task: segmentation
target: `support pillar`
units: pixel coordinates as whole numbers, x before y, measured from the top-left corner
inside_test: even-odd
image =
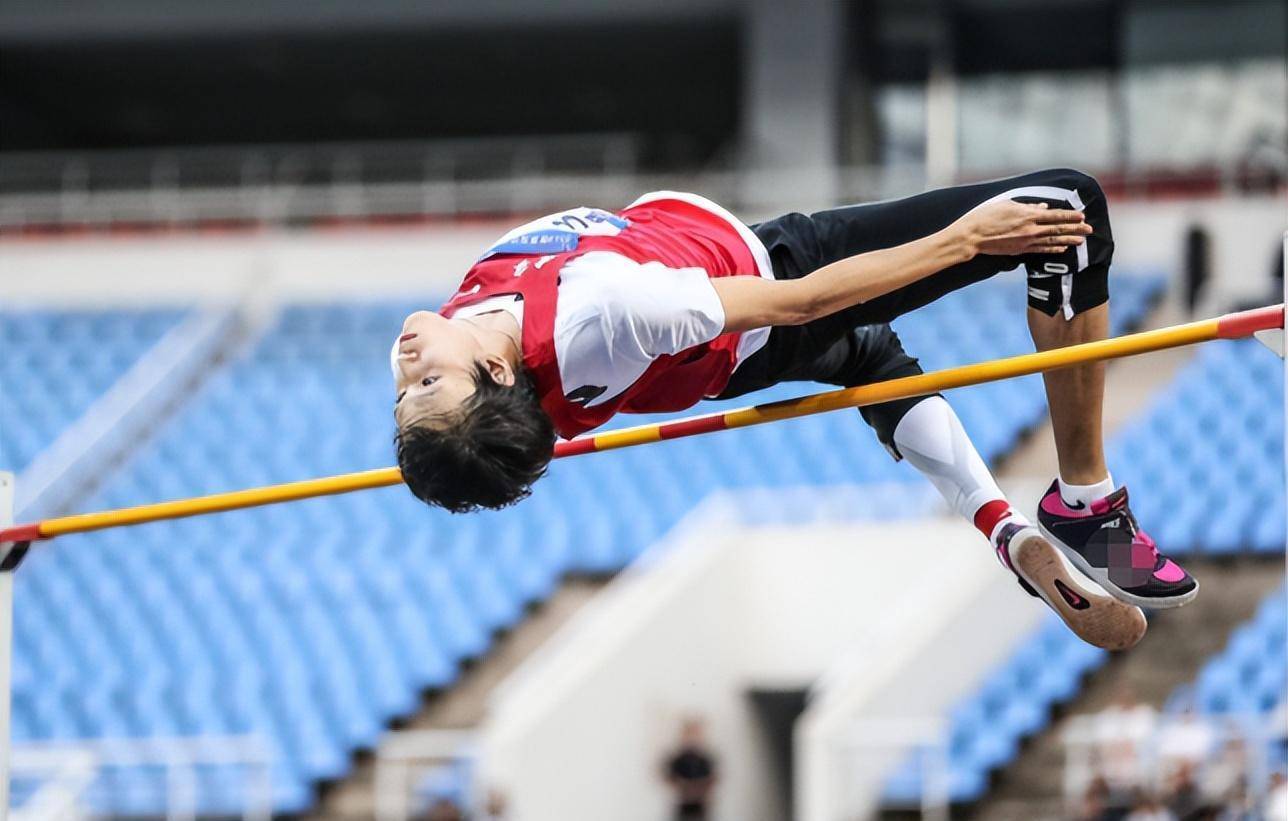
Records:
[[[13,630],[13,564],[9,561],[11,554],[25,552],[26,546],[0,545],[3,554],[0,560],[0,589],[0,821],[7,821],[9,813],[10,791],[10,753],[12,741],[11,724],[11,673]],[[13,525],[15,486],[14,474],[0,471],[0,528]]]
[[[791,208],[804,211],[832,206],[839,192],[838,174],[845,9],[840,0],[751,0],[745,7],[743,129],[746,179],[742,196],[749,211],[769,213]]]

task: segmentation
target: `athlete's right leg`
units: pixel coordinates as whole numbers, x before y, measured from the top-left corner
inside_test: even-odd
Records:
[[[1148,625],[1140,608],[1120,601],[1075,566],[1033,524],[1012,509],[948,403],[939,396],[927,397],[905,413],[894,431],[893,440],[899,454],[932,482],[955,512],[972,522],[989,540],[1002,564],[1014,573],[1025,591],[1042,599],[1076,635],[1091,644],[1109,650],[1123,650],[1135,645],[1143,636]]]
[[[1145,632],[1145,619],[1139,609],[1113,599],[1100,586],[1077,570],[1008,502],[948,402],[938,394],[879,404],[860,409],[864,419],[894,458],[907,460],[936,487],[953,511],[982,531],[1004,566],[1012,571],[1026,591],[1046,602],[1085,641],[1110,650],[1133,646]],[[766,345],[738,368],[721,398],[731,398],[784,381],[813,381],[849,387],[922,373],[916,360],[907,355],[893,330],[885,324],[856,328],[832,344],[819,348],[821,336],[810,333],[810,328],[774,328]]]

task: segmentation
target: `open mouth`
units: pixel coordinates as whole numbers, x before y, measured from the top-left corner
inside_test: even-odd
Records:
[[[398,341],[401,343],[409,341],[417,337],[417,333],[408,333],[401,336]]]

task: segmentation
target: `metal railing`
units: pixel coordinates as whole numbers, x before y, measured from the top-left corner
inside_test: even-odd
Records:
[[[375,801],[374,814],[377,821],[405,821],[413,815],[413,779],[417,773],[434,766],[439,766],[473,758],[474,732],[461,730],[421,730],[392,733],[385,737],[379,748],[375,764],[374,783]]]
[[[37,779],[41,782],[29,799],[13,810],[12,817],[24,821],[43,821],[94,816],[98,811],[89,799],[96,784],[111,769],[160,768],[165,772],[165,821],[195,821],[199,810],[198,771],[208,767],[241,767],[246,772],[241,817],[247,821],[269,821],[272,810],[272,779],[273,753],[265,741],[257,736],[210,736],[186,738],[111,739],[58,742],[29,742],[13,745],[10,755],[14,780]]]
[[[925,188],[925,170],[920,166],[839,168],[835,171],[833,195],[820,200],[819,194],[791,170],[773,171],[704,170],[648,174],[637,170],[524,172],[502,178],[454,178],[428,177],[408,182],[384,182],[359,179],[322,182],[259,180],[233,185],[188,188],[166,185],[130,190],[95,190],[76,186],[50,191],[0,193],[0,229],[21,229],[28,226],[102,226],[135,224],[156,227],[210,224],[297,225],[333,220],[380,220],[384,218],[453,218],[476,215],[497,216],[541,213],[584,204],[623,206],[648,190],[696,190],[733,209],[766,214],[788,207],[825,207],[837,201],[866,201],[904,195]]]
[[[135,222],[163,223],[214,220],[289,221],[328,217],[466,213],[472,211],[519,211],[544,204],[544,198],[529,202],[522,195],[532,189],[514,185],[514,180],[571,178],[578,180],[635,174],[641,154],[637,138],[628,134],[609,134],[341,144],[306,144],[81,152],[0,152],[0,225]]]

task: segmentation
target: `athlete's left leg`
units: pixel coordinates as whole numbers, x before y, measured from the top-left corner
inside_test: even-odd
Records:
[[[1107,333],[1108,276],[1114,245],[1105,195],[1094,177],[1071,169],[1048,169],[1015,177],[930,191],[904,199],[830,209],[809,215],[788,215],[754,227],[775,260],[776,269],[799,271],[801,275],[841,258],[902,243],[928,235],[984,203],[1000,199],[1042,202],[1054,207],[1081,209],[1094,232],[1085,243],[1057,255],[1038,254],[1018,257],[980,256],[840,313],[820,324],[838,333],[858,325],[891,321],[947,294],[1001,272],[1023,267],[1028,275],[1028,325],[1038,350],[1104,338]],[[1065,499],[1073,503],[1103,497],[1113,490],[1106,467],[1101,434],[1101,407],[1103,395],[1103,365],[1092,365],[1045,374]]]
[[[1105,367],[1103,361],[1043,374],[1055,440],[1060,478],[1065,485],[1064,492],[1069,501],[1077,503],[1080,494],[1086,502],[1109,495],[1114,489],[1105,458],[1103,443],[1102,415]],[[1027,310],[1030,333],[1038,351],[1105,339],[1109,330],[1108,301],[1067,319],[1060,315],[1051,316],[1031,307]],[[1080,493],[1082,486],[1090,489]]]
[[[958,289],[1022,265],[1028,274],[1028,322],[1036,347],[1043,349],[1105,338],[1108,328],[1108,276],[1114,245],[1104,193],[1093,177],[1070,169],[1050,169],[1007,179],[931,191],[905,199],[833,209],[809,215],[790,214],[753,227],[769,251],[779,278],[802,276],[838,259],[907,242],[932,233],[982,203],[1004,198],[1082,209],[1094,231],[1085,243],[1057,256],[979,257],[804,327],[801,337],[839,338],[852,327],[890,321]],[[1061,473],[1041,502],[1038,519],[1046,535],[1079,567],[1122,600],[1145,607],[1172,607],[1188,602],[1197,594],[1197,582],[1174,562],[1158,552],[1151,538],[1139,528],[1127,505],[1125,488],[1115,489],[1106,466],[1102,441],[1103,364],[1044,374]]]

